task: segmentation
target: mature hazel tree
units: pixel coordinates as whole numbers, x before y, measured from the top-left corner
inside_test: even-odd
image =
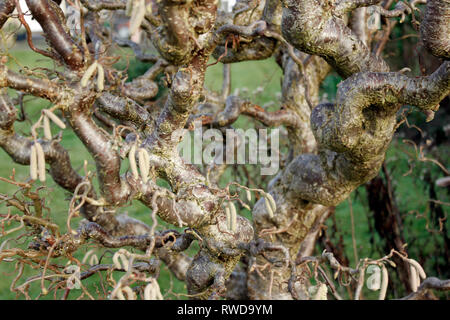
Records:
[[[346,199],[356,188],[377,176],[384,162],[387,149],[399,124],[399,110],[404,106],[419,109],[430,120],[450,91],[450,0],[404,1],[380,0],[294,0],[238,1],[231,12],[219,10],[218,0],[93,0],[67,1],[68,10],[62,11],[58,0],[26,0],[28,11],[21,8],[18,0],[0,0],[0,29],[10,19],[18,18],[27,31],[27,41],[30,49],[55,61],[55,70],[25,68],[19,73],[7,68],[8,55],[2,53],[0,68],[0,145],[13,161],[30,168],[30,178],[20,182],[13,176],[0,179],[16,191],[2,197],[2,203],[17,213],[1,214],[4,236],[21,228],[26,231],[17,241],[1,242],[0,261],[16,263],[17,276],[11,279],[11,290],[30,299],[29,285],[39,283],[39,297],[54,292],[54,298],[66,298],[74,288],[81,288],[85,297],[96,298],[85,286],[85,280],[98,273],[106,275],[108,282],[107,297],[114,299],[161,299],[165,292],[158,285],[159,269],[165,264],[178,280],[185,281],[189,297],[195,299],[361,299],[367,273],[371,275],[372,289],[379,289],[379,298],[384,299],[389,290],[388,269],[393,267],[393,257],[407,264],[408,299],[425,299],[434,291],[450,290],[450,281],[427,276],[418,262],[394,249],[378,260],[362,259],[354,268],[344,265],[329,250],[318,256],[311,256],[323,223],[333,212],[332,208]],[[286,130],[289,150],[284,156],[280,169],[267,186],[255,188],[229,181],[223,189],[218,185],[227,164],[194,166],[182,160],[177,147],[182,138],[197,125],[221,130],[224,134],[241,115],[256,120],[260,126],[271,128],[283,126]],[[267,111],[250,100],[230,93],[230,64],[274,57],[283,73],[278,111]],[[420,77],[408,76],[407,70],[392,71],[382,55],[394,21],[409,20],[423,45],[440,63],[436,70]],[[66,225],[58,225],[49,217],[66,213],[52,212],[40,195],[39,181],[50,179],[71,194]],[[53,135],[54,125],[66,130],[72,130],[90,154],[96,166],[95,172],[73,166],[69,153],[61,144],[61,135]],[[38,120],[25,132],[15,131],[15,123],[21,120],[22,96],[35,96],[49,101]],[[130,47],[138,60],[151,63],[151,68],[129,82],[125,73],[115,67],[118,47]],[[319,86],[333,69],[343,78],[333,103],[319,103]],[[224,65],[223,89],[217,93],[205,88],[205,72],[214,59]],[[93,244],[113,250],[112,261],[79,261],[73,255]],[[149,225],[120,212],[138,202],[146,206],[152,218]],[[42,27],[48,48],[36,45],[24,15],[31,15]],[[127,18],[131,35],[142,34],[140,43],[119,37],[113,20],[118,17]],[[258,199],[251,209],[253,218],[247,219],[237,213],[249,203],[245,196]],[[35,269],[34,276],[22,280],[22,270],[30,265]],[[373,31],[371,19],[381,18],[382,29]],[[198,243],[198,253],[187,254],[193,242]],[[158,227],[158,220],[174,226],[171,230]],[[73,220],[79,213],[84,218],[77,226]],[[162,76],[167,90],[158,85],[157,78]],[[350,285],[354,290],[348,294],[341,287]],[[64,257],[70,266],[55,262]],[[150,45],[158,55],[148,54]]]

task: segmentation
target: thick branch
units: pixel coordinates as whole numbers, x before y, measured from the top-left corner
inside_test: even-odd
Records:
[[[348,28],[343,20],[334,16],[331,7],[318,5],[314,0],[284,0],[285,8],[283,12],[282,25],[282,34],[286,40],[299,50],[311,54],[321,56],[345,78],[357,72],[366,71],[388,71],[389,69],[386,63],[380,58],[371,53],[368,47]]]
[[[139,127],[140,127],[146,124],[150,121],[150,116],[146,109],[141,106],[132,100],[131,99],[115,96],[108,92],[101,95],[98,99],[100,110],[106,113],[112,117],[116,119],[126,121],[130,121],[134,123]]]
[[[63,27],[63,23],[56,11],[57,4],[51,5],[48,0],[26,0],[28,6],[32,13],[34,18],[38,21],[45,33],[52,46],[61,56],[66,64],[73,70],[81,70],[84,66],[84,60],[82,52],[77,45]]]
[[[425,45],[433,55],[446,59],[450,59],[450,2],[447,0],[428,0],[427,3],[424,19],[421,24],[420,30],[422,39]]]
[[[8,70],[6,66],[0,66],[0,87],[9,87],[13,89],[27,93],[35,96],[47,99],[51,101],[56,101],[59,97],[61,93],[61,88],[56,83],[51,81],[47,79],[43,79],[33,78],[27,77]]]
[[[320,105],[313,110],[311,121],[314,134],[320,146],[321,150],[319,157],[305,154],[300,156],[292,162],[285,178],[291,183],[292,190],[298,190],[302,199],[331,206],[340,203],[356,187],[374,177],[377,173],[384,159],[385,152],[396,128],[396,112],[402,104],[416,105],[424,110],[435,110],[436,106],[450,91],[450,62],[444,62],[441,67],[428,77],[410,78],[398,73],[360,73],[348,79],[339,86],[336,106],[329,104]]]
[[[426,297],[427,293],[431,290],[444,291],[449,291],[450,289],[450,280],[441,280],[437,278],[433,277],[428,277],[428,278],[424,280],[416,292],[413,292],[407,296],[402,298],[401,300],[422,300],[426,299]]]

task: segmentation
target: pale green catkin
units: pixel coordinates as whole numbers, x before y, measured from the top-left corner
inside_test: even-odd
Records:
[[[141,25],[145,17],[146,10],[145,6],[145,2],[144,0],[140,0],[136,8],[136,10],[133,9],[133,13],[130,20],[130,25],[129,29],[130,35],[132,35],[136,33]]]
[[[270,203],[267,197],[264,197],[265,201],[265,203],[266,209],[268,213],[270,218],[273,218],[274,214]]]
[[[237,214],[235,206],[233,202],[229,202],[230,212],[230,229],[233,233],[234,232],[236,231],[237,219]]]
[[[52,138],[52,136],[51,131],[49,118],[45,115],[44,114],[43,120],[43,124],[44,136],[47,140],[51,140]]]
[[[252,196],[250,190],[246,189],[246,193],[247,201],[249,201],[250,202],[252,198]]]
[[[225,207],[226,221],[227,229],[230,230],[231,230],[231,215],[230,211],[229,206],[227,206]]]
[[[37,163],[39,180],[42,182],[45,182],[46,178],[45,165],[45,155],[41,145],[39,143],[35,143],[37,158]]]
[[[92,77],[94,73],[97,69],[98,62],[96,61],[93,62],[88,68],[80,81],[80,83],[82,87],[86,87],[90,78]]]
[[[50,110],[44,109],[43,111],[45,116],[46,116],[56,124],[59,128],[64,129],[66,128],[66,126],[64,122],[57,116],[52,112]]]
[[[126,16],[130,17],[131,16],[134,5],[134,0],[128,0],[126,4],[126,7],[125,12]]]
[[[416,292],[419,284],[420,284],[420,282],[419,278],[417,274],[417,269],[412,265],[410,265],[410,282],[411,288],[413,292]]]
[[[146,150],[142,148],[140,148],[138,152],[139,166],[141,172],[141,176],[143,183],[147,183],[149,175],[149,168],[150,170],[149,163],[149,158],[148,154]]]
[[[408,259],[408,262],[414,266],[418,272],[419,275],[421,279],[426,279],[426,274],[424,270],[420,264],[416,261],[413,259]]]
[[[382,279],[381,280],[381,284],[379,296],[379,300],[384,300],[386,295],[388,285],[389,277],[387,269],[383,264],[381,268],[382,270],[381,275]]]
[[[270,193],[266,193],[265,195],[267,199],[268,198],[269,201],[271,206],[274,213],[276,212],[276,203],[274,199]]]
[[[133,145],[130,150],[129,153],[129,159],[130,167],[134,178],[136,181],[139,177],[139,173],[137,168],[136,159],[136,145]]]
[[[37,180],[38,176],[37,167],[37,156],[35,144],[31,146],[30,155],[30,175],[32,180]]]

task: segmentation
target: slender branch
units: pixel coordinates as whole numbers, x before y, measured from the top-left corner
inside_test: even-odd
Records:
[[[11,71],[7,69],[6,65],[0,65],[0,87],[9,87],[13,89],[27,93],[35,96],[47,99],[51,101],[57,101],[62,91],[62,87],[54,82],[47,79],[41,79],[28,77]]]
[[[449,291],[450,289],[450,280],[441,280],[437,278],[433,277],[428,277],[428,278],[424,280],[417,290],[416,292],[413,292],[407,296],[404,297],[399,300],[422,300],[426,299],[426,297],[427,293],[431,290],[444,291]]]

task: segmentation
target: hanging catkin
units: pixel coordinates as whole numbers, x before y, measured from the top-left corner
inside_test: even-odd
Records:
[[[267,197],[264,196],[266,209],[268,212],[270,218],[273,218],[274,214],[270,202]]]
[[[94,73],[97,69],[98,62],[96,61],[93,62],[88,68],[82,78],[80,82],[82,87],[86,87],[90,78],[92,77]]]
[[[234,203],[230,201],[228,204],[229,204],[230,212],[230,225],[229,230],[233,232],[237,231],[236,230],[237,220],[237,214],[236,209]]]
[[[43,123],[44,135],[47,140],[51,140],[52,138],[51,130],[50,125],[49,119],[45,114],[43,118]]]
[[[144,148],[140,148],[138,152],[139,166],[143,183],[147,183],[149,175],[149,168],[150,170],[149,163],[149,157],[147,152]]]
[[[249,201],[250,202],[252,198],[251,191],[247,189],[246,188],[246,193],[247,201]]]
[[[130,17],[131,16],[134,5],[134,0],[128,0],[126,4],[126,7],[125,12],[126,16]]]
[[[145,17],[146,10],[145,5],[145,0],[140,0],[138,4],[133,8],[133,12],[130,20],[130,24],[129,29],[130,35],[134,35],[138,30],[142,23]]]
[[[137,168],[136,159],[136,145],[133,144],[129,152],[129,159],[130,167],[134,178],[136,181],[139,177],[139,173]]]
[[[32,180],[37,180],[38,175],[37,168],[37,156],[35,144],[31,146],[30,155],[30,175]]]
[[[381,268],[382,269],[381,276],[381,284],[379,296],[379,300],[384,300],[386,295],[388,285],[389,277],[387,269],[383,264]]]
[[[37,163],[39,180],[42,182],[45,182],[46,178],[45,165],[45,155],[41,145],[37,142],[35,143],[37,158]]]
[[[57,116],[51,111],[47,109],[43,109],[43,111],[44,115],[48,117],[51,120],[59,127],[62,129],[65,129],[66,127],[65,123]]]

